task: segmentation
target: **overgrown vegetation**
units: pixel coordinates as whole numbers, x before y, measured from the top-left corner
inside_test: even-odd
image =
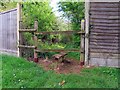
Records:
[[[2,56],[2,88],[118,88],[118,80],[119,72],[120,70],[118,69],[113,68],[99,67],[88,69],[82,69],[81,73],[79,74],[67,74],[69,75],[61,74],[57,74],[52,71],[45,71],[38,65],[32,62],[29,62],[21,58],[17,58],[13,56],[1,55],[0,56],[1,58]]]

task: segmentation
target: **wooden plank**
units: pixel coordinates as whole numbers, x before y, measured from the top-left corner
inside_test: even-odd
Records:
[[[67,54],[68,53],[65,53],[61,52],[61,53],[53,55],[52,58],[62,61],[63,59]]]
[[[80,53],[80,61],[84,61],[85,59],[85,35],[81,35],[81,42],[80,40],[81,44],[81,48],[80,48],[83,53]],[[85,29],[85,20],[81,20],[81,31],[83,31],[84,33]]]
[[[91,45],[89,46],[94,47],[98,47],[103,48],[101,47],[106,48],[106,47],[112,49],[113,48],[117,48],[118,50],[118,44],[117,43],[115,44],[105,43],[101,43],[93,42],[89,44]]]
[[[112,13],[114,12],[106,12],[94,11],[90,11],[90,15],[108,15],[106,16],[111,15],[109,16],[116,15],[114,16],[119,15],[120,12],[119,11],[117,12]]]
[[[19,29],[19,32],[36,32],[36,29]]]
[[[90,18],[93,19],[99,19],[112,20],[119,20],[119,18],[120,20],[119,15],[114,16],[104,15],[91,15]],[[114,12],[113,11],[113,13],[114,13]]]
[[[85,36],[89,35],[89,14],[90,4],[90,0],[85,0]],[[89,63],[89,38],[85,37],[85,65],[88,65]]]
[[[101,37],[103,38],[99,37],[97,38],[91,37],[90,36],[90,41],[91,39],[96,40],[114,40],[115,41],[116,40],[117,42],[118,38],[115,39],[111,38],[105,38]]]
[[[97,46],[101,46],[114,47],[118,47],[118,43],[112,42],[112,43],[100,42],[90,42],[90,45]]]
[[[17,46],[20,48],[28,48],[35,49],[37,47],[33,46],[22,45]]]
[[[34,61],[36,61],[37,60],[38,62],[38,53],[37,55],[36,50],[38,45],[38,39],[36,35],[35,36],[35,31],[34,33],[34,45],[36,48],[34,48]],[[38,30],[38,21],[35,21],[34,24],[34,29],[37,30]]]
[[[104,36],[94,36],[90,35],[90,39],[105,39],[114,40],[118,40],[120,38],[116,36],[115,37],[107,36],[102,37]]]
[[[88,36],[89,34],[89,13],[90,9],[89,11],[90,7],[90,0],[85,0],[85,36]],[[89,63],[89,38],[85,37],[85,65],[88,65]]]
[[[98,0],[98,1],[91,0],[90,4],[101,4],[106,5],[107,4],[111,5],[115,4],[119,4],[119,0],[115,1],[117,0],[114,0],[114,2],[112,2],[109,0],[110,1],[106,0],[100,0],[102,1]]]
[[[119,36],[118,32],[117,34],[111,33],[106,33],[100,32],[102,33],[91,32],[91,35],[100,36],[104,36],[102,37],[107,36],[111,36],[114,37],[112,36],[118,37]]]
[[[117,52],[119,47],[118,46],[116,47],[112,47],[108,46],[110,47],[106,46],[94,45],[90,45],[90,49],[94,49],[98,50],[102,49],[100,50],[113,50],[114,51],[115,49]]]
[[[107,39],[103,40],[93,39],[90,39],[91,44],[93,41],[93,43],[96,42],[100,43],[104,42],[109,43],[118,43],[120,41],[116,40],[105,40]]]
[[[93,53],[103,53],[116,54],[120,54],[118,50],[106,50],[102,49],[104,50],[98,49],[90,49],[90,52]]]
[[[44,49],[40,50],[34,50],[38,53],[39,52],[80,52],[80,50],[76,49],[70,49],[72,50],[68,49],[70,50],[60,49]]]
[[[96,23],[100,24],[98,23],[102,24],[100,23],[105,24],[110,24],[110,25],[114,24],[118,24],[119,26],[120,20],[107,20],[95,19],[90,19],[90,24],[94,24]],[[113,24],[113,22],[114,22],[114,23]]]
[[[119,33],[119,29],[117,28],[118,29],[113,29],[108,27],[108,29],[106,28],[107,29],[103,28],[99,28],[93,27],[93,29],[91,29],[91,32],[95,33],[93,32],[100,33],[111,33],[115,34]]]
[[[90,4],[90,6],[94,8],[104,8],[102,7],[107,8],[118,8],[119,4],[120,3],[112,3],[114,2],[110,3],[105,2],[107,3],[103,2],[96,3],[98,2],[94,3],[96,2]]]
[[[76,33],[81,34],[85,34],[85,32],[79,31],[53,31],[55,32],[51,31],[47,31],[45,32],[37,32],[34,34],[38,34],[36,35],[41,34],[72,34]]]
[[[119,32],[119,30],[109,30],[105,29],[107,30],[97,29],[91,29],[91,33],[98,33],[99,34],[103,33],[108,34],[118,34]]]
[[[118,27],[119,25],[119,23],[108,23],[110,24],[106,23],[102,23],[94,22],[95,23],[91,22],[90,24],[94,26],[94,25],[97,26],[95,25],[99,26],[97,25],[102,26],[114,27]]]
[[[119,30],[120,26],[116,27],[113,27],[101,26],[96,25],[95,27],[94,25],[92,29],[96,29],[109,30]]]
[[[117,12],[118,12],[119,8],[120,7],[114,8],[103,8],[105,7],[101,8],[95,8],[91,7],[90,10],[93,11],[98,11],[102,12],[100,11],[105,12],[114,12],[112,13]]]
[[[96,27],[94,28],[99,27],[103,28],[108,27],[112,29],[115,28],[116,29],[120,28],[119,24],[114,26],[110,25],[112,26],[105,24],[107,25],[98,24],[100,25],[91,25],[93,28]]]
[[[21,21],[21,7],[20,3],[17,3],[17,44],[20,45],[21,43],[20,44],[21,38],[21,33],[19,33],[20,26],[20,22],[18,21]],[[18,48],[18,57],[22,56],[21,50],[22,49]]]

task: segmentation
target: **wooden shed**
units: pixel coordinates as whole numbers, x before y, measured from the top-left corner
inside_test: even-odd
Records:
[[[103,2],[99,0],[86,0],[85,7],[86,12],[85,13],[86,27],[86,31],[85,48],[85,58],[86,64],[92,65],[103,66],[119,67],[120,59],[120,2],[119,2],[120,0],[115,0],[114,2],[110,0],[104,0],[104,2]]]

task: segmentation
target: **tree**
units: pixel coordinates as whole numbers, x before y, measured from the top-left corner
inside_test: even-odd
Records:
[[[2,0],[0,2],[0,12],[7,10],[12,9],[16,7],[17,2],[5,2]]]
[[[63,11],[64,12],[63,16],[67,17],[71,22],[72,24],[72,28],[75,30],[80,30],[80,23],[82,18],[83,20],[84,16],[84,2],[59,2],[59,11]]]
[[[39,25],[39,29],[37,30],[42,31],[50,31],[55,27],[53,27],[56,23],[56,18],[54,14],[52,13],[52,9],[49,5],[49,2],[35,2],[31,3],[27,2],[24,2],[23,5],[23,16],[24,24],[28,26],[28,27],[33,25],[34,21],[34,20],[38,20]]]

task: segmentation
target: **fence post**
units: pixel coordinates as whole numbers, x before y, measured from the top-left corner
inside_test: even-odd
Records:
[[[81,64],[80,62],[81,66],[84,65],[85,53],[85,35],[83,34],[81,34],[81,44],[80,42],[81,46],[80,44],[81,48],[80,46],[81,51],[80,56],[80,60]],[[85,20],[83,20],[85,19],[81,20],[81,31],[84,32],[85,30]]]
[[[34,32],[34,47],[35,45],[34,54],[34,62],[38,62],[38,55],[36,51],[38,45],[37,41],[38,42],[36,34],[35,35],[36,32]],[[38,21],[35,21],[34,24],[34,30],[35,28],[37,32],[38,29]]]
[[[17,56],[19,57],[23,55],[22,54],[21,50],[18,46],[21,44],[22,40],[22,35],[19,31],[20,27],[21,15],[21,10],[22,12],[21,5],[20,3],[17,3],[17,42],[18,54]]]
[[[88,39],[89,35],[89,14],[90,4],[90,0],[85,0],[85,65],[89,65],[89,37]]]

